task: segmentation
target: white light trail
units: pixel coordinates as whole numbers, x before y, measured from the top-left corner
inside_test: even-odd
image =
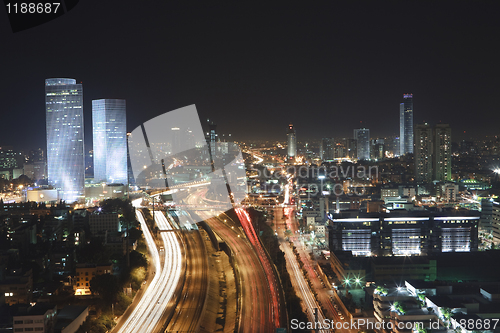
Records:
[[[153,266],[156,272],[155,276],[132,313],[120,329],[119,333],[131,333],[140,332],[149,333],[154,331],[173,295],[180,278],[182,264],[181,251],[178,240],[174,232],[162,232],[161,237],[164,247],[164,253],[165,257],[163,267],[161,267],[161,263],[156,245],[152,237],[141,213],[138,210],[136,213],[142,229],[153,259]],[[165,217],[162,212],[156,211],[154,216],[158,227],[162,230],[173,230]],[[134,207],[139,207],[141,198],[133,202]]]
[[[314,313],[314,309],[318,307],[318,318],[319,322],[323,323],[325,319],[322,312],[317,304],[315,300],[300,268],[299,267],[295,257],[287,242],[280,239],[280,243],[287,259],[287,263],[291,266],[294,275],[296,279],[297,285],[302,296],[302,298],[307,308],[307,314],[310,320],[314,322],[315,320]],[[320,330],[320,332],[327,332],[324,330]]]

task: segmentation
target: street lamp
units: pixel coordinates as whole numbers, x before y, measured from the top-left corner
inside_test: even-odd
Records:
[[[345,278],[344,281],[345,292],[345,296],[347,297],[348,291],[348,286],[350,286],[350,280],[349,278]]]

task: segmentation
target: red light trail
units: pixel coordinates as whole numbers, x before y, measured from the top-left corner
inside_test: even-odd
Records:
[[[272,315],[275,327],[280,327],[279,301],[278,292],[272,268],[271,269],[271,264],[256,234],[255,230],[252,225],[250,217],[247,211],[241,208],[235,208],[235,211],[246,234],[253,246],[255,248],[268,278],[269,286],[270,291],[272,299]]]

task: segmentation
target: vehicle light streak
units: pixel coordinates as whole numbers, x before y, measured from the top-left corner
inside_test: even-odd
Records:
[[[236,208],[235,211],[248,238],[256,250],[262,265],[266,273],[268,279],[270,292],[272,300],[272,318],[274,322],[275,327],[280,327],[279,299],[277,284],[274,278],[274,274],[269,259],[266,254],[256,234],[254,229],[249,215],[247,211],[241,208]]]
[[[295,256],[289,246],[286,242],[280,242],[285,253],[288,264],[291,266],[293,272],[290,272],[295,276],[301,297],[305,304],[307,309],[307,313],[309,320],[313,321],[315,320],[314,313],[314,309],[318,307],[318,318],[319,322],[324,322],[324,316],[321,310],[317,304],[315,299],[304,277],[302,272],[297,263]],[[324,330],[319,332],[325,332]]]
[[[161,232],[161,238],[163,242],[164,254],[164,262],[162,267],[161,263],[161,259],[153,239],[145,222],[141,212],[135,211],[140,224],[153,260],[153,264],[156,274],[141,299],[119,331],[121,333],[134,333],[138,332],[145,333],[154,332],[156,327],[159,323],[173,295],[180,278],[182,262],[180,245],[176,236],[173,232]],[[155,220],[160,230],[173,230],[163,213],[155,211]],[[138,202],[134,202],[136,207]]]

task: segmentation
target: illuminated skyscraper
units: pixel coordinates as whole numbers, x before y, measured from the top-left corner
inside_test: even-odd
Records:
[[[296,137],[296,133],[293,124],[289,123],[289,128],[287,134],[287,147],[288,157],[291,159],[295,158],[297,154]]]
[[[419,124],[415,126],[415,157],[414,161],[415,167],[415,177],[417,182],[430,182],[434,180],[443,181],[451,181],[451,127],[447,124],[437,124],[433,129],[426,123],[424,124]]]
[[[417,124],[415,127],[415,156],[414,160],[415,170],[415,177],[417,182],[431,182],[433,177],[432,156],[432,128],[426,123],[424,124]]]
[[[491,209],[492,211],[491,222],[493,238],[493,242],[497,245],[500,244],[500,203],[493,200]]]
[[[347,157],[351,159],[356,159],[357,157],[357,141],[354,137],[353,139],[345,139],[346,153],[345,157]]]
[[[333,140],[333,157],[336,158],[346,158],[348,155],[348,141],[351,139],[342,138],[338,138]]]
[[[215,157],[217,148],[218,136],[216,129],[217,128],[215,123],[211,122],[209,126],[209,131],[208,136],[209,134],[209,143],[210,151],[212,155],[212,158]]]
[[[85,178],[84,155],[84,132],[83,109],[83,93],[81,84],[76,84],[76,79],[54,78],[45,80],[46,125],[47,141],[47,167],[49,184],[60,190],[59,197],[67,202],[72,202],[84,199],[84,182]]]
[[[333,138],[323,138],[321,142],[320,153],[320,158],[324,161],[330,161],[334,159],[334,152],[335,142]]]
[[[93,135],[94,179],[97,181],[104,181],[110,183],[120,183],[127,184],[127,143],[126,120],[126,101],[121,99],[101,99],[92,101]]]
[[[408,153],[413,153],[414,136],[413,131],[413,103],[412,94],[403,94],[404,102],[400,104],[400,151],[399,153],[401,157]]]
[[[361,128],[363,129],[354,129],[354,138],[357,142],[357,158],[360,160],[369,160],[370,158],[370,130],[365,128]]]
[[[434,145],[433,149],[434,163],[433,167],[434,171],[434,180],[445,181],[451,181],[451,127],[447,124],[436,124],[434,132]]]

